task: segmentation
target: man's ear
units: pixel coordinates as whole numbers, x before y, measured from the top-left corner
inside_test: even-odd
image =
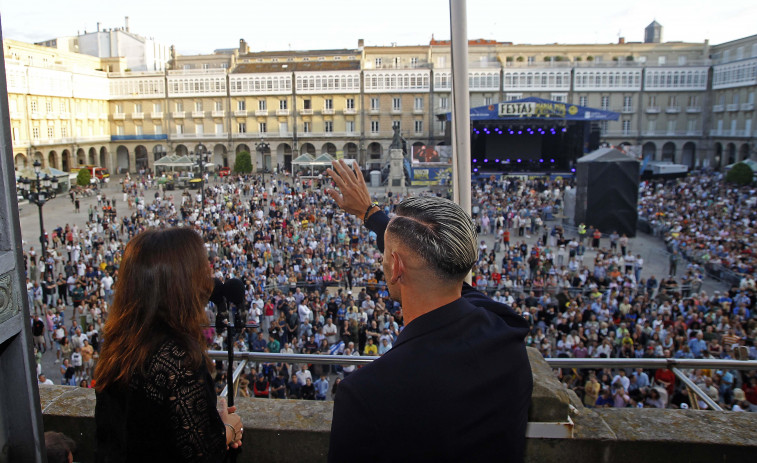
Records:
[[[402,255],[396,250],[391,253],[392,265],[392,270],[391,281],[393,285],[404,275],[405,271],[405,264],[403,260]]]

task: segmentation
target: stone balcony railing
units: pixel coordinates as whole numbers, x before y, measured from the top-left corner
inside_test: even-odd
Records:
[[[757,413],[648,409],[585,409],[577,396],[557,381],[548,365],[537,351],[529,349],[534,385],[527,433],[526,462],[551,462],[572,463],[630,461],[660,462],[687,461],[752,461],[757,453],[757,440],[753,437],[757,426]],[[237,398],[235,405],[245,425],[245,444],[237,459],[239,463],[327,461],[333,402]],[[40,386],[40,398],[45,431],[63,431],[77,443],[76,461],[93,461],[95,448],[94,390],[64,386]],[[391,442],[377,442],[376,445],[391,445]]]

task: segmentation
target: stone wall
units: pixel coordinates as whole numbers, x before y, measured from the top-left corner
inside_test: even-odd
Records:
[[[526,462],[559,461],[563,463],[634,461],[669,463],[673,461],[752,461],[757,453],[757,414],[751,413],[645,409],[588,409],[583,407],[577,397],[563,388],[538,352],[529,350],[534,380],[534,389],[529,417],[530,423],[567,423],[569,414],[573,424],[573,438],[553,438],[531,437],[527,440]],[[236,405],[245,425],[245,445],[238,458],[239,463],[326,461],[332,413],[332,402],[238,398]],[[78,443],[79,448],[75,460],[85,462],[94,461],[95,429],[94,417],[95,395],[93,390],[64,386],[41,386],[40,395],[45,430],[63,431]]]

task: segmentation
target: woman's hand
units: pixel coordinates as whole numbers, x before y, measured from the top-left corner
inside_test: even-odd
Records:
[[[218,402],[217,407],[220,417],[226,428],[226,436],[227,448],[237,448],[241,447],[244,428],[240,417],[236,413],[236,407],[227,407],[227,403],[225,398],[220,398]],[[233,428],[233,433],[231,428]]]

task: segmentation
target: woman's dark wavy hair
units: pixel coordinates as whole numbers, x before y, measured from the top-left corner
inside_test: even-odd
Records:
[[[95,374],[97,391],[101,391],[110,385],[118,383],[127,384],[136,372],[144,373],[150,357],[167,337],[174,340],[187,352],[188,368],[197,369],[204,362],[209,366],[201,325],[207,323],[204,311],[213,287],[207,254],[201,237],[190,228],[171,228],[161,230],[147,230],[137,235],[127,244],[119,270],[114,297],[103,332],[104,342]]]

